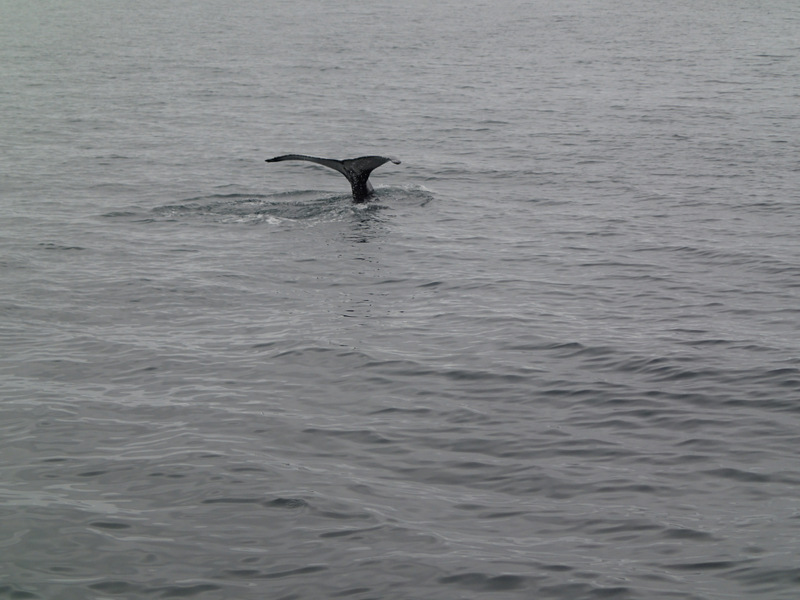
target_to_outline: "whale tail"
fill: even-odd
[[[372,171],[387,162],[391,162],[395,164],[400,164],[400,160],[391,157],[373,156],[366,156],[352,159],[338,160],[293,154],[289,154],[268,159],[264,162],[277,162],[289,160],[301,160],[316,163],[338,171],[347,178],[351,185],[354,202],[359,203],[364,202],[373,193],[373,188],[368,180]]]

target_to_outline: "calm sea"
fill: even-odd
[[[800,596],[800,7],[795,0],[679,0],[659,3],[622,0],[291,2],[0,0],[0,598],[55,600],[190,598],[200,600],[725,599],[794,600]],[[382,153],[402,159],[373,172],[377,201],[354,207],[345,178],[311,163],[264,163],[284,152],[343,158]]]

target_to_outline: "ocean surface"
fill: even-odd
[[[191,598],[199,600],[730,599],[796,600],[800,595],[800,8],[796,0],[681,0],[660,3],[623,0],[288,2],[0,0],[0,599],[61,600]],[[263,161],[284,152],[343,158],[382,153],[403,160],[374,171],[375,201],[355,206],[343,176],[311,163]]]

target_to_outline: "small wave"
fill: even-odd
[[[409,184],[405,185],[397,185],[384,187],[379,185],[376,190],[379,200],[386,202],[392,200],[408,200],[418,202],[420,206],[424,206],[434,199],[434,191],[422,185],[416,184]]]
[[[366,216],[373,218],[390,208],[389,202],[399,199],[417,201],[424,206],[434,197],[429,190],[417,186],[379,188],[377,201],[354,205],[349,194],[330,194],[316,190],[290,192],[268,196],[235,194],[206,196],[187,199],[179,203],[160,206],[151,210],[146,220],[169,221],[178,221],[198,219],[222,223],[266,224],[273,225],[296,222],[335,221],[355,218],[362,219]],[[127,213],[116,213],[104,216],[131,216]]]
[[[279,224],[285,222],[300,221],[312,219],[341,212],[341,207],[347,205],[342,202],[350,197],[342,196],[320,196],[321,192],[294,192],[275,196],[259,196],[236,194],[208,196],[188,199],[178,204],[166,205],[154,208],[151,213],[160,219],[179,220],[196,218],[224,223]]]
[[[359,204],[353,204],[351,194],[333,193],[317,190],[294,191],[267,195],[239,194],[217,194],[188,198],[179,202],[138,210],[134,208],[103,213],[101,217],[113,219],[128,219],[144,223],[163,222],[203,221],[229,224],[276,225],[298,223],[341,221],[356,219],[375,218],[397,201],[418,203],[422,207],[433,199],[433,193],[422,185],[408,185],[404,186],[378,187],[375,201]]]
[[[49,243],[42,242],[38,244],[42,248],[46,250],[65,251],[85,250],[85,247],[77,246],[69,246],[53,243]]]

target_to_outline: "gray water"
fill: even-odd
[[[0,1],[0,328],[0,598],[93,600],[188,597],[200,599],[795,599],[800,596],[800,215],[800,8],[794,0],[635,2],[631,0],[383,2]],[[404,161],[375,170],[376,201],[356,207],[343,176],[313,164],[263,162],[288,151],[339,158],[386,153]]]

